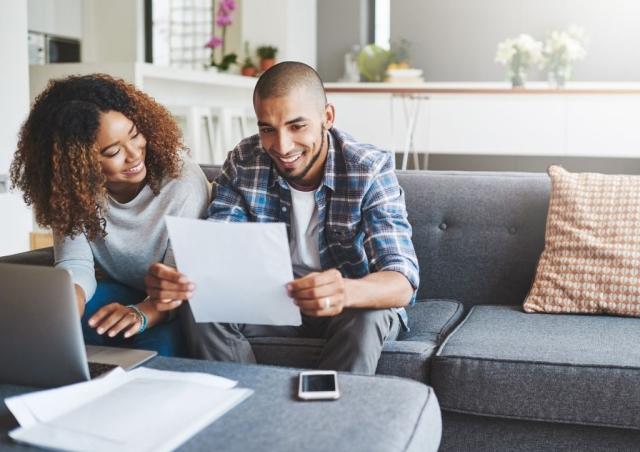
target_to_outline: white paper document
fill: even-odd
[[[40,422],[47,422],[62,414],[73,410],[90,399],[110,391],[113,385],[112,380],[105,378],[99,378],[90,381],[73,384],[53,389],[39,391],[22,396],[11,397],[5,400],[7,406],[21,427],[29,427]],[[110,375],[118,375],[126,373],[120,366],[107,373]]]
[[[55,389],[8,398],[4,401],[21,426],[8,434],[14,440],[38,446],[63,450],[77,450],[168,451],[176,448],[209,424],[252,394],[252,390],[235,388],[234,381],[206,374],[163,371],[145,368],[139,368],[129,372],[119,371],[102,378]]]
[[[178,270],[189,278],[196,286],[193,296],[189,301],[196,322],[222,322],[273,325],[301,325],[301,311],[288,296],[285,286],[293,277],[288,240],[285,223],[228,223],[166,216],[166,220],[172,247]]]

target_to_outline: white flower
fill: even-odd
[[[586,51],[584,45],[585,35],[584,30],[572,24],[566,31],[553,31],[549,33],[545,41],[543,53],[544,57],[543,66],[548,69],[565,68],[572,62],[583,59],[586,55]]]
[[[498,44],[497,52],[496,54],[495,61],[499,63],[504,65],[508,65],[513,57],[516,51],[513,44],[513,40],[508,39]]]
[[[495,60],[498,63],[512,67],[512,69],[527,69],[530,65],[539,62],[542,56],[542,43],[536,40],[528,34],[522,34],[515,38],[510,38],[498,44]]]

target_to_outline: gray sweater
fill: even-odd
[[[131,202],[121,204],[109,196],[105,217],[107,237],[89,242],[84,234],[72,238],[54,239],[55,266],[71,270],[74,282],[83,288],[87,301],[91,299],[96,288],[94,261],[99,264],[109,277],[130,287],[144,291],[144,278],[151,263],[164,261],[173,264],[173,257],[168,247],[168,234],[164,219],[165,215],[196,218],[204,218],[209,204],[211,189],[206,177],[199,166],[184,156],[184,162],[181,174],[178,178],[165,181],[159,194],[155,196],[147,184]]]

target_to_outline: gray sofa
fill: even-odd
[[[416,305],[408,308],[411,331],[386,344],[378,368],[378,373],[410,378],[430,384],[436,390],[443,416],[442,450],[492,451],[497,450],[640,450],[640,319],[599,316],[525,314],[520,308],[532,281],[543,245],[550,184],[545,174],[406,171],[397,174],[405,191],[414,244],[420,262],[421,284]],[[308,339],[259,338],[252,341],[259,363],[313,368],[323,341]],[[51,265],[51,249],[4,257],[0,261]],[[205,170],[211,178],[217,170],[208,166]]]

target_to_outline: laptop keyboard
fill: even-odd
[[[92,362],[89,362],[89,368],[90,378],[93,379],[117,367],[117,365]]]

